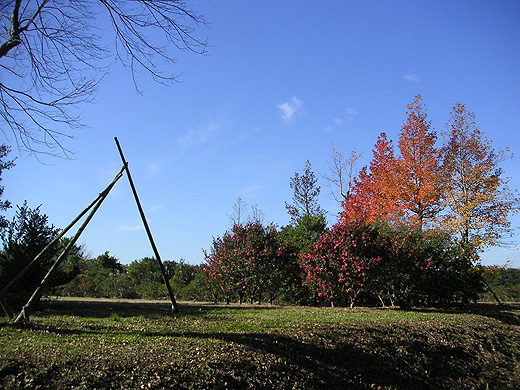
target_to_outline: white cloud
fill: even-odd
[[[151,207],[149,207],[148,212],[152,213],[157,211],[163,208],[163,206],[161,205],[155,205]]]
[[[196,130],[190,129],[184,136],[177,138],[177,144],[180,150],[184,152],[196,146],[210,142],[220,134],[222,130],[222,126],[226,123],[225,122],[213,121],[208,122],[208,123]]]
[[[352,119],[358,113],[355,109],[351,107],[347,107],[345,110],[345,112],[349,119]]]
[[[255,196],[259,193],[269,188],[267,185],[255,184],[253,184],[248,186],[241,188],[240,193],[242,195],[250,197],[254,197]]]
[[[418,83],[420,82],[420,78],[415,74],[406,74],[403,76],[406,81],[411,82]]]
[[[144,230],[144,226],[141,224],[137,225],[133,225],[121,224],[117,227],[122,231],[135,231]]]
[[[302,108],[303,104],[303,102],[299,99],[295,97],[294,97],[289,101],[284,103],[277,106],[282,112],[281,116],[285,121],[290,123],[294,122],[295,118],[295,113]]]
[[[334,123],[336,126],[340,126],[344,124],[345,120],[341,118],[333,118]]]

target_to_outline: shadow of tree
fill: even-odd
[[[478,303],[474,304],[470,304],[451,308],[418,309],[408,309],[406,311],[431,313],[433,312],[451,314],[473,314],[495,319],[505,324],[516,326],[520,326],[520,304],[504,304],[500,305],[495,303]]]
[[[216,357],[207,361],[216,384],[204,388],[251,388],[251,378],[261,381],[263,388],[268,388],[337,389],[440,389],[456,387],[462,389],[485,388],[491,372],[500,365],[506,369],[514,364],[515,355],[504,365],[493,357],[494,351],[507,352],[503,335],[518,325],[518,306],[480,306],[426,311],[430,312],[478,314],[499,320],[501,329],[494,329],[496,340],[488,340],[486,335],[464,327],[438,329],[436,323],[396,323],[330,324],[317,328],[304,328],[282,334],[275,329],[271,332],[221,332],[197,330],[175,331],[120,330],[103,327],[88,327],[80,329],[32,324],[20,325],[28,328],[62,335],[117,334],[137,335],[142,338],[151,338],[153,345],[166,342],[170,339],[216,340],[222,342],[223,348],[237,352],[234,359]],[[171,314],[170,302],[75,302],[58,300],[41,304],[38,315],[54,315],[59,314],[108,319],[112,313],[118,313],[122,316],[140,316],[151,317]],[[216,310],[223,310],[229,306],[190,304],[181,306],[183,315],[204,319]],[[186,372],[194,358],[187,347],[186,362],[173,368]],[[233,309],[272,310],[267,306],[232,306]],[[189,341],[208,354],[207,343]],[[519,341],[517,331],[512,337]],[[113,367],[114,373],[121,368]]]
[[[93,318],[107,318],[114,314],[118,314],[122,317],[142,316],[146,318],[168,315],[178,315],[172,312],[172,304],[168,301],[158,301],[126,300],[122,301],[112,300],[81,300],[53,299],[41,301],[34,311],[33,315],[43,316],[66,315]],[[212,312],[225,309],[242,310],[255,310],[262,311],[271,310],[275,308],[274,306],[257,305],[219,305],[199,303],[190,304],[188,303],[179,303],[181,315],[191,315],[203,317]]]
[[[204,339],[215,339],[249,348],[265,355],[273,355],[279,363],[270,368],[281,377],[287,377],[299,373],[304,373],[307,388],[340,389],[371,389],[375,388],[394,389],[437,389],[446,388],[446,383],[453,383],[454,379],[467,377],[466,367],[470,366],[476,358],[461,345],[430,345],[431,349],[417,339],[417,335],[406,334],[406,329],[398,337],[381,328],[364,328],[347,332],[343,330],[327,335],[319,335],[319,340],[300,340],[296,337],[266,333],[206,333],[196,332],[170,333],[167,337],[176,337]],[[163,333],[146,332],[141,335],[147,337],[165,337]],[[225,365],[234,365],[243,370],[237,363],[229,362]],[[363,345],[363,337],[368,344]]]

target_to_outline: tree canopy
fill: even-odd
[[[425,226],[457,236],[461,245],[472,252],[475,259],[477,251],[500,243],[501,238],[512,233],[508,215],[519,211],[520,202],[516,194],[507,187],[508,179],[504,177],[500,164],[506,156],[507,150],[495,150],[476,124],[475,115],[467,110],[463,104],[456,103],[451,112],[442,144],[437,146],[437,135],[427,120],[426,112],[421,96],[417,95],[408,109],[399,137],[399,154],[395,156],[392,142],[382,132],[373,150],[373,157],[368,167],[362,168],[349,195],[345,197],[341,217],[343,222],[361,218],[369,223],[381,221],[413,227],[422,231]]]

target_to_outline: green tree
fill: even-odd
[[[491,289],[491,291],[488,290],[482,297],[485,301],[495,301],[494,293],[498,297],[501,302],[520,302],[520,269],[516,268],[512,268],[508,265],[504,266],[489,266],[481,267],[484,275],[484,278]]]
[[[168,268],[168,272],[170,276],[170,282],[172,289],[176,292],[176,296],[180,299],[195,299],[200,300],[204,297],[208,298],[207,289],[200,283],[201,277],[205,276],[200,265],[193,265],[186,263],[184,259],[182,259],[178,262],[169,262],[172,264]],[[200,273],[201,275],[197,281],[195,281]]]
[[[149,299],[154,299],[167,297],[168,293],[165,285],[163,279],[160,267],[156,260],[153,258],[146,257],[139,260],[134,260],[128,267],[128,277],[133,288],[140,298]]]
[[[61,288],[59,293],[65,296],[93,297],[100,298],[136,298],[137,294],[132,287],[126,272],[126,267],[120,263],[118,259],[110,255],[108,251],[103,254],[95,258],[81,261],[80,272],[72,281]]]
[[[57,235],[59,230],[49,223],[47,215],[41,213],[40,208],[30,209],[26,202],[19,207],[12,221],[8,223],[2,234],[3,249],[0,255],[0,283],[3,287],[18,275]],[[56,259],[66,240],[57,242],[42,255],[37,263],[33,265],[30,272],[26,273],[16,285],[12,287],[9,299],[13,309],[24,303],[40,283]],[[51,289],[72,279],[77,273],[77,267],[67,267],[75,263],[70,257],[79,252],[79,248],[69,254],[69,259],[54,276],[49,285]]]
[[[314,242],[326,231],[327,225],[326,218],[322,215],[306,215],[299,219],[296,225],[289,225],[283,228],[281,234],[286,240],[294,244],[299,252],[306,248],[310,243]]]
[[[1,176],[4,170],[8,170],[14,167],[14,160],[5,160],[10,151],[10,147],[4,145],[0,145],[0,183],[2,180]],[[4,212],[11,207],[11,203],[5,199],[4,201],[0,201],[0,212]],[[0,230],[6,227],[8,222],[3,215],[0,215]],[[4,186],[0,186],[0,199],[2,198],[4,191]]]
[[[107,251],[96,258],[92,261],[91,260],[90,269],[107,269],[116,272],[124,272],[124,267],[119,261],[116,257],[110,255],[109,251]]]
[[[180,262],[171,261],[173,262],[165,262],[165,266],[167,270],[173,290],[177,292],[177,294],[194,280],[196,276],[200,271],[200,266],[196,266],[186,263],[184,259],[180,259]]]
[[[299,219],[298,224],[285,226],[280,233],[280,239],[284,244],[285,247],[291,247],[298,256],[289,257],[286,266],[286,271],[285,280],[281,288],[280,295],[282,300],[289,303],[304,304],[308,304],[315,299],[308,285],[304,285],[304,277],[299,264],[299,257],[309,246],[317,241],[327,230],[327,223],[325,217],[321,215],[314,216],[308,215]]]
[[[291,217],[291,224],[297,224],[298,220],[303,217],[308,215],[312,216],[325,215],[325,211],[318,205],[318,197],[321,190],[320,186],[317,186],[317,179],[314,173],[311,169],[311,164],[308,159],[305,164],[305,169],[303,175],[301,175],[296,171],[290,182],[290,187],[293,191],[293,199],[291,204],[285,202],[285,207],[288,213]]]

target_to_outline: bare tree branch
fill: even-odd
[[[177,49],[206,54],[207,43],[195,37],[195,33],[205,20],[190,10],[186,0],[42,0],[18,0],[12,1],[0,0],[0,17],[3,26],[0,30],[0,119],[8,126],[1,126],[7,140],[14,138],[19,150],[37,154],[41,153],[68,157],[71,153],[63,144],[64,139],[73,138],[73,130],[83,126],[83,120],[76,114],[79,104],[93,101],[99,84],[107,73],[114,57],[130,70],[136,90],[140,92],[137,74],[142,70],[159,83],[175,82],[176,76],[171,70],[175,61],[172,53]],[[107,20],[112,27],[112,40],[110,45],[110,34],[100,28]]]
[[[332,145],[331,147],[332,151],[330,155],[331,160],[328,165],[329,165],[330,175],[321,175],[324,179],[328,181],[331,198],[340,204],[348,197],[353,187],[356,174],[356,162],[362,155],[352,148],[348,159],[344,159],[341,150]]]

